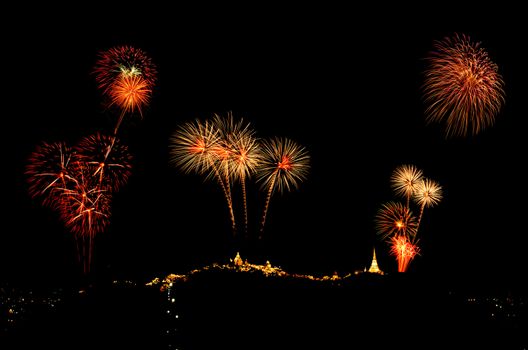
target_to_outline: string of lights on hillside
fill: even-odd
[[[160,286],[160,290],[164,291],[172,287],[175,283],[188,281],[193,276],[208,271],[230,271],[242,273],[257,273],[263,276],[268,277],[290,278],[324,282],[325,281],[341,281],[349,278],[353,275],[357,275],[363,272],[367,272],[383,274],[381,271],[375,272],[367,270],[354,272],[341,275],[337,273],[330,275],[316,276],[309,274],[291,273],[284,270],[280,267],[274,266],[268,261],[264,264],[254,264],[242,259],[238,252],[234,259],[229,259],[229,263],[223,264],[216,263],[192,270],[184,274],[168,274],[164,279],[156,278],[146,284],[148,286]]]

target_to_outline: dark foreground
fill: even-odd
[[[49,349],[303,349],[385,349],[476,348],[523,349],[528,345],[526,336],[528,328],[526,298],[508,292],[482,293],[458,289],[433,280],[404,275],[381,276],[367,274],[355,276],[343,281],[315,281],[273,277],[244,273],[211,271],[194,276],[186,282],[177,282],[168,291],[160,292],[159,287],[147,287],[142,284],[112,283],[89,288],[84,292],[62,290],[60,301],[55,300],[53,309],[33,305],[29,316],[14,327],[4,323],[0,340],[0,349],[44,348]],[[2,314],[6,312],[4,303]]]

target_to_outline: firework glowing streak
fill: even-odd
[[[409,241],[408,237],[402,235],[398,235],[391,238],[391,254],[396,256],[398,264],[398,272],[406,272],[409,264],[419,252],[418,246],[414,244]]]
[[[391,177],[391,184],[393,189],[397,195],[400,195],[406,198],[407,208],[409,208],[411,195],[413,195],[419,182],[422,178],[423,172],[419,169],[412,165],[401,165],[395,169]]]
[[[236,123],[233,117],[232,113],[228,113],[227,117],[223,118],[216,114],[214,115],[213,124],[219,132],[219,138],[215,146],[213,146],[213,153],[215,160],[219,165],[219,169],[223,172],[223,179],[226,191],[226,198],[228,202],[228,206],[230,211],[230,215],[232,222],[232,227],[233,235],[236,235],[236,225],[233,208],[232,200],[230,179],[232,175],[231,171],[232,152],[231,141],[239,132],[241,125],[240,123]]]
[[[64,143],[59,142],[55,143],[44,143],[36,148],[35,152],[31,154],[28,165],[26,168],[26,174],[30,177],[28,178],[29,186],[29,193],[33,198],[46,195],[43,202],[46,205],[53,207],[58,204],[57,197],[54,192],[57,188],[66,186],[69,164],[72,157],[72,150]]]
[[[255,173],[261,157],[260,148],[256,138],[254,136],[254,130],[249,128],[249,124],[247,124],[236,137],[231,140],[232,150],[232,174],[235,179],[239,179],[241,184],[243,198],[244,216],[245,229],[246,235],[248,228],[247,200],[245,180],[249,178]]]
[[[81,255],[84,259],[84,270],[86,274],[89,271],[93,246],[93,238],[97,233],[102,232],[109,223],[110,211],[110,196],[106,191],[101,189],[94,177],[88,174],[81,163],[76,163],[72,172],[73,176],[68,176],[73,186],[60,188],[61,192],[60,211],[66,226],[76,236],[78,243],[81,247]]]
[[[219,150],[218,145],[220,141],[220,135],[218,130],[215,125],[208,121],[203,122],[199,120],[182,125],[174,134],[171,138],[171,162],[179,167],[186,173],[196,172],[207,177],[215,177],[219,183],[222,189],[227,202],[233,229],[236,227],[232,203],[230,194],[216,164]]]
[[[257,181],[261,182],[261,187],[267,191],[266,199],[261,224],[260,232],[263,232],[270,201],[272,193],[277,190],[281,193],[285,190],[289,191],[298,187],[301,182],[306,178],[309,170],[309,156],[305,148],[286,138],[274,138],[270,140],[265,140],[262,144],[262,160],[257,173]]]
[[[386,239],[390,236],[398,236],[413,237],[415,234],[417,226],[416,220],[409,208],[397,202],[389,202],[382,205],[382,207],[376,215],[377,231],[382,237],[382,239]]]
[[[425,206],[432,207],[438,204],[441,200],[443,195],[442,192],[442,187],[437,183],[435,181],[424,178],[418,183],[414,196],[414,199],[419,206],[420,204],[420,212],[417,223],[416,228],[416,232],[413,238],[416,239],[416,234],[418,230],[423,214]],[[413,245],[415,243],[413,239]]]
[[[230,186],[231,179],[241,181],[243,199],[245,232],[247,233],[248,222],[247,211],[247,201],[245,179],[254,173],[259,161],[259,154],[258,145],[254,136],[254,132],[249,123],[245,123],[242,119],[235,121],[233,115],[230,111],[225,118],[217,114],[214,115],[213,123],[217,128],[219,132],[219,139],[214,152],[216,159],[219,164],[219,168],[223,170],[225,182],[231,204],[232,206],[232,200]],[[233,228],[235,233],[236,227]]]
[[[434,46],[436,51],[432,52],[428,58],[429,66],[425,72],[424,95],[426,106],[427,122],[446,122],[446,136],[464,136],[469,133],[476,135],[487,127],[492,125],[505,100],[504,83],[496,64],[490,60],[486,51],[480,47],[480,43],[471,42],[469,37],[464,35],[456,35],[452,38],[446,38],[442,41],[437,41]]]
[[[92,176],[99,178],[99,185],[104,189],[109,189],[112,191],[118,191],[127,181],[130,174],[131,164],[131,157],[126,146],[122,145],[116,138],[97,133],[97,134],[86,137],[81,140],[77,147],[77,159],[87,167]]]

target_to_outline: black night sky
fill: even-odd
[[[312,10],[308,13],[271,11],[266,15],[252,10],[244,15],[208,16],[177,11],[173,17],[128,20],[107,15],[78,20],[50,17],[21,19],[3,44],[4,101],[3,105],[2,228],[0,236],[0,280],[23,282],[30,275],[34,280],[60,284],[76,275],[74,242],[56,215],[29,197],[24,169],[31,151],[42,141],[76,141],[99,130],[111,132],[117,115],[105,109],[92,72],[98,53],[118,45],[130,45],[146,50],[159,70],[158,81],[143,120],[131,118],[120,128],[120,136],[134,157],[131,179],[113,199],[113,217],[108,230],[97,237],[95,251],[95,272],[106,276],[146,279],[172,272],[181,272],[216,261],[223,262],[234,255],[228,213],[220,187],[197,176],[183,174],[169,165],[169,136],[183,122],[229,112],[252,123],[259,137],[286,136],[306,146],[312,157],[310,176],[298,191],[272,197],[262,250],[271,262],[288,270],[317,274],[361,270],[368,265],[374,245],[383,271],[396,272],[396,262],[388,253],[388,246],[376,237],[374,217],[381,203],[395,199],[388,180],[396,165],[413,163],[444,187],[444,199],[436,208],[426,209],[420,230],[422,254],[411,263],[409,270],[459,280],[484,282],[494,285],[518,284],[527,266],[525,257],[526,173],[526,87],[525,30],[508,17],[500,17],[505,24],[493,24],[487,17],[446,15],[386,19],[370,13]],[[474,137],[446,139],[438,125],[425,126],[421,88],[426,57],[433,41],[462,32],[484,46],[505,80],[506,102],[493,127]],[[250,223],[255,233],[265,196],[253,183],[249,186]]]

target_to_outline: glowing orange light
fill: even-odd
[[[189,151],[196,154],[203,153],[206,151],[206,147],[205,142],[204,140],[196,140],[196,143],[193,145],[189,147]]]
[[[280,162],[278,162],[278,168],[281,169],[286,170],[290,170],[292,169],[292,165],[291,161],[287,156],[283,156]]]

